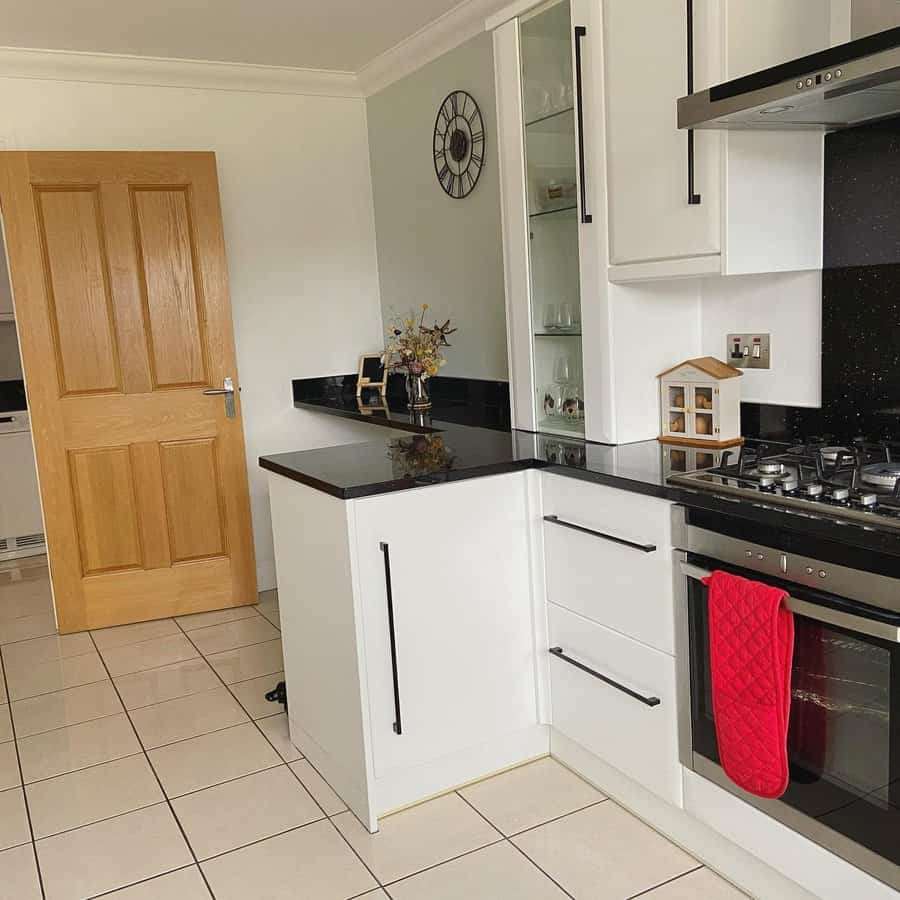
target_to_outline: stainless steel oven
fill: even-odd
[[[738,517],[701,510],[677,508],[675,528],[680,756],[682,764],[888,884],[900,890],[900,558],[867,551],[796,532],[780,531]],[[790,785],[779,800],[761,800],[733,784],[720,766],[713,712],[709,655],[708,592],[700,580],[716,568],[787,589],[796,622],[789,737]]]

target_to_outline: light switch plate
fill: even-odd
[[[727,335],[725,361],[737,368],[769,369],[771,365],[770,354],[770,333],[736,333]]]

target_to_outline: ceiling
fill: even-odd
[[[5,46],[235,62],[355,72],[380,55],[459,4],[460,0],[152,0],[0,0],[0,42]]]

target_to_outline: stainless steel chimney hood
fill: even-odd
[[[835,130],[894,115],[900,115],[900,26],[861,38],[693,93],[678,100],[678,127],[684,129]]]

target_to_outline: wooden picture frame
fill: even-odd
[[[360,398],[364,389],[378,389],[382,397],[386,396],[388,371],[382,360],[384,354],[365,354],[360,356],[356,394],[357,398]]]

